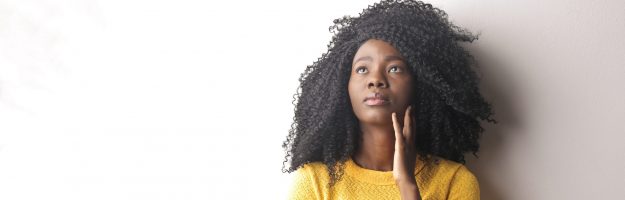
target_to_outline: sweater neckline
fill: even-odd
[[[360,181],[366,182],[371,184],[380,185],[395,185],[396,183],[393,177],[392,171],[380,171],[369,169],[364,168],[355,163],[351,157],[345,162],[345,174]],[[424,166],[424,162],[417,157],[415,165],[415,176],[420,173]]]

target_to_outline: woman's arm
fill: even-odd
[[[418,187],[416,183],[416,181],[414,184],[408,183],[398,183],[398,186],[400,191],[401,199],[408,200],[421,200],[421,196],[420,196]]]
[[[391,114],[396,137],[394,158],[393,165],[393,175],[400,192],[402,200],[421,200],[421,198],[414,174],[416,159],[416,150],[413,138],[414,132],[412,128],[413,123],[411,116],[411,108],[409,105],[404,115],[404,126],[402,128],[397,119],[396,113]]]

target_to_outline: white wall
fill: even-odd
[[[194,1],[70,1],[0,0],[0,199],[283,199],[291,177],[280,172],[283,153],[280,145],[287,133],[293,113],[291,103],[300,73],[324,52],[331,35],[326,31],[333,19],[345,15],[354,15],[375,1],[310,2],[278,1],[216,2]],[[482,64],[483,90],[486,97],[493,102],[499,125],[486,125],[480,160],[469,160],[469,165],[479,178],[484,199],[623,199],[625,184],[625,104],[625,39],[625,1],[482,1],[430,1],[436,6],[446,10],[454,22],[482,34],[480,40],[470,47]]]
[[[472,48],[482,63],[484,94],[495,103],[495,111],[501,123],[496,126],[488,126],[488,130],[484,135],[480,159],[470,161],[471,169],[476,172],[481,184],[484,199],[625,199],[625,143],[625,38],[625,1],[483,1],[475,2],[447,1],[436,4],[447,11],[457,23],[482,32],[481,40]]]

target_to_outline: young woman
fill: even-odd
[[[450,23],[445,12],[420,1],[404,1],[386,0],[368,7],[357,17],[345,17],[335,20],[330,29],[334,35],[326,53],[306,69],[300,78],[300,86],[295,97],[295,115],[292,127],[283,146],[286,152],[284,167],[285,172],[296,172],[290,195],[290,199],[479,199],[479,187],[477,179],[464,165],[464,152],[476,154],[479,148],[478,138],[483,131],[478,120],[493,122],[491,108],[478,91],[478,77],[471,67],[475,65],[472,57],[458,42],[472,42],[477,37]]]

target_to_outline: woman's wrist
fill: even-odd
[[[416,180],[417,179],[413,176],[400,176],[400,178],[397,178],[395,181],[398,186],[398,187],[405,186],[415,186],[417,185]]]
[[[421,198],[418,186],[414,177],[410,180],[410,179],[402,181],[397,181],[397,185],[400,191],[401,197],[404,200],[421,200]]]

